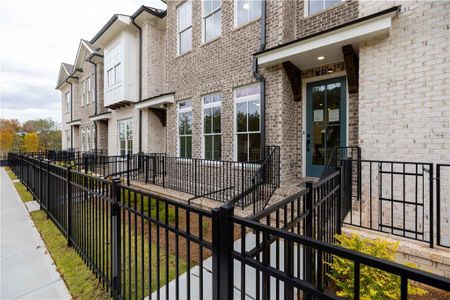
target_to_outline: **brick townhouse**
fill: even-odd
[[[102,150],[109,156],[142,153],[164,153],[171,157],[243,162],[258,161],[265,158],[264,147],[270,145],[280,146],[280,186],[271,200],[276,201],[300,189],[305,179],[319,177],[336,147],[360,146],[362,157],[367,160],[421,161],[439,163],[448,162],[450,157],[450,1],[384,1],[298,0],[282,1],[260,0],[167,1],[167,9],[163,11],[143,6],[132,15],[114,15],[90,41],[81,40],[74,64],[61,63],[57,87],[61,91],[62,111],[63,148],[75,148],[85,151],[93,149]],[[443,212],[449,210],[449,198],[444,198]],[[363,182],[362,190],[368,192]]]

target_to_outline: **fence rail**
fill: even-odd
[[[332,245],[334,234],[339,232],[341,224],[341,212],[342,178],[339,170],[316,183],[308,185],[307,189],[255,215],[253,219],[234,216],[233,209],[228,203],[210,212],[126,185],[117,178],[112,180],[96,177],[74,169],[23,155],[10,154],[11,168],[26,186],[67,239],[68,245],[75,248],[103,285],[115,299],[230,299],[236,297],[262,299],[292,299],[296,298],[315,299],[338,299],[331,291],[326,276],[329,266],[325,263],[336,257],[344,258],[352,262],[354,267],[354,299],[359,299],[361,288],[361,270],[363,266],[375,268],[400,277],[400,299],[406,299],[410,282],[420,283],[450,293],[450,279],[435,275]]]

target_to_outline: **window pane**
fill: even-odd
[[[213,159],[216,160],[221,160],[221,135],[217,135],[213,137],[214,145],[213,149],[214,147]]]
[[[133,148],[132,144],[133,146],[132,140],[128,140],[127,144],[128,148],[127,150],[129,151],[126,153],[131,155],[132,153]]]
[[[188,100],[190,101],[187,101],[179,102],[179,107],[180,109],[185,108],[193,107],[192,106],[192,101]]]
[[[211,0],[204,0],[204,16],[208,14],[213,11],[213,1]]]
[[[221,17],[222,19],[221,9],[214,14],[214,37],[218,37],[221,33]]]
[[[213,136],[209,135],[205,136],[205,159],[209,159],[209,160],[213,159]]]
[[[250,13],[249,20],[254,20],[261,16],[261,1],[259,0],[251,0],[249,1],[250,9]]]
[[[204,111],[204,133],[211,133],[212,131],[212,108],[206,108]]]
[[[250,101],[248,104],[248,131],[259,131],[260,125],[260,105],[259,101]]]
[[[246,134],[241,134],[237,135],[237,157],[238,161],[242,162],[243,161],[247,161],[248,157],[248,135]]]
[[[256,134],[249,134],[249,150],[250,148],[249,159],[251,161],[255,161],[260,159],[260,134],[258,133]]]
[[[192,158],[192,138],[191,136],[187,136],[186,139],[186,158]]]
[[[213,39],[214,37],[215,32],[214,31],[214,15],[210,15],[209,17],[205,18],[205,41],[207,42]]]
[[[212,124],[213,122],[213,127],[212,129],[214,133],[221,133],[221,108],[219,107],[215,107],[213,108],[212,109],[213,113],[213,117]]]
[[[181,158],[185,158],[186,156],[186,151],[185,153],[186,146],[185,142],[185,138],[184,136],[179,138],[180,140],[180,156]]]
[[[239,103],[236,105],[237,115],[237,132],[246,132],[247,130],[247,103],[245,102],[241,103]]]
[[[342,0],[325,0],[325,5],[324,3],[325,8],[328,8],[338,4],[342,2]]]
[[[310,15],[318,12],[322,10],[323,8],[323,0],[309,0],[309,12],[308,12]]]
[[[238,26],[246,23],[247,21],[248,23],[248,11],[250,7],[249,6],[248,1],[238,0],[237,2],[236,0],[237,10],[236,8],[237,18],[237,24]]]

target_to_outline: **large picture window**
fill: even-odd
[[[204,134],[203,138],[204,150],[204,158],[211,160],[221,160],[221,94],[211,94],[203,97],[203,130]]]
[[[113,48],[109,50],[106,54],[105,61],[106,76],[107,86],[110,87],[116,85],[122,81],[122,71],[121,60],[122,56],[121,51],[121,44],[118,44]]]
[[[122,120],[118,122],[119,144],[119,155],[124,156],[128,154],[132,155],[133,151],[133,139],[132,120],[130,119],[125,119],[127,120]]]
[[[343,2],[341,1],[343,0],[305,0],[306,5],[307,9],[307,15],[311,15],[319,12],[328,8],[336,5]]]
[[[235,26],[240,26],[250,22],[251,21],[255,20],[261,16],[261,0],[235,0]]]
[[[204,32],[203,41],[208,42],[219,36],[221,33],[221,21],[222,15],[221,10],[222,0],[204,0],[203,3],[203,24]]]
[[[177,9],[177,16],[178,52],[179,55],[186,53],[192,49],[192,5],[191,1],[187,1],[180,5]]]
[[[179,147],[179,156],[182,158],[192,158],[192,101],[188,100],[190,101],[185,101],[178,103],[178,125]]]
[[[236,157],[238,161],[243,162],[256,161],[260,159],[260,144],[261,146],[260,133],[260,87],[258,84],[240,88],[235,90],[236,114],[236,122],[235,126],[236,134]]]

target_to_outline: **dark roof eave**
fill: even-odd
[[[55,89],[59,89],[63,84],[68,83],[67,79],[68,80],[72,78],[73,79],[79,79],[79,77],[77,77],[69,75],[69,76],[66,77],[64,81],[63,81],[55,87]]]
[[[89,118],[96,117],[96,116],[100,116],[108,114],[111,114],[111,112],[109,111],[101,113],[98,114],[95,114],[91,116],[89,116]]]
[[[143,5],[131,16],[131,20],[132,18],[133,20],[139,16],[142,12],[146,12],[151,14],[155,16],[160,18],[164,18],[167,14],[167,10],[161,10],[161,11],[159,14],[158,12],[153,10],[148,7]]]
[[[94,44],[109,28],[118,18],[118,16],[116,13],[101,29],[89,42],[92,44]]]
[[[253,54],[255,56],[275,50],[281,48],[303,41],[337,30],[374,18],[390,13],[395,12],[400,10],[401,5],[397,5],[370,15],[363,17],[341,24],[319,32],[308,35],[292,41],[257,52]]]
[[[166,92],[168,93],[164,93],[151,97],[138,101],[137,103],[141,103],[144,102],[157,98],[169,95],[175,94],[175,92]]]

